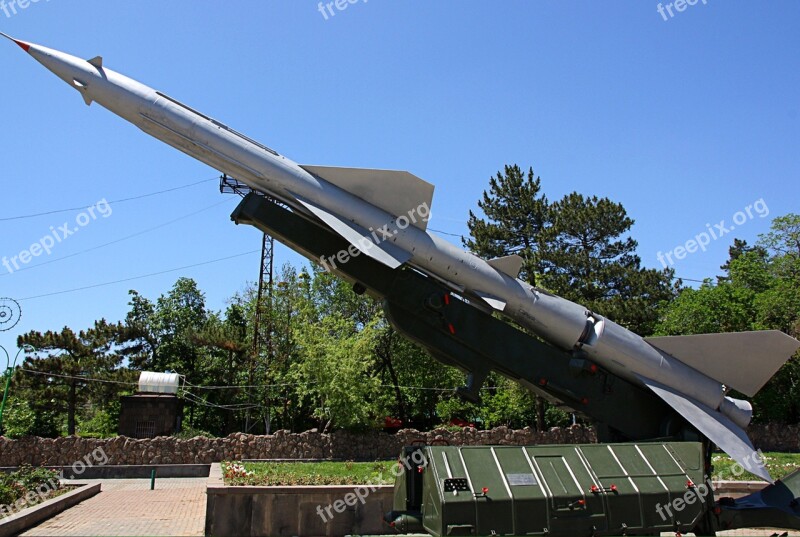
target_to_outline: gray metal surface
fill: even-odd
[[[713,440],[726,450],[735,443],[748,419],[747,402],[726,404],[720,380],[690,366],[655,347],[610,320],[589,312],[582,306],[530,286],[480,258],[426,232],[423,225],[411,225],[411,215],[422,208],[431,211],[432,186],[407,173],[313,167],[311,172],[266,146],[164,94],[105,67],[100,56],[88,61],[42,46],[15,40],[27,53],[81,94],[87,105],[96,102],[160,140],[282,202],[301,214],[315,217],[347,239],[350,256],[359,251],[394,269],[406,264],[464,291],[468,297],[478,295],[480,307],[494,308],[564,351],[579,353],[615,375],[636,383],[663,385],[731,420],[716,420],[727,425]],[[376,184],[397,179],[406,189],[397,199],[378,200],[381,189],[370,189],[370,176]],[[761,370],[758,380],[772,374],[775,365],[789,358],[781,346],[765,365],[747,360],[747,371]],[[703,419],[693,405],[677,404],[671,396],[664,399],[689,421]],[[743,463],[741,449],[730,454]]]

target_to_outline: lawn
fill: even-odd
[[[252,462],[239,463],[225,461],[222,465],[225,484],[230,485],[285,486],[290,485],[331,485],[394,484],[394,475],[392,470],[398,463],[394,460],[389,461],[363,462]]]
[[[223,471],[226,485],[282,486],[291,485],[348,485],[371,484],[394,484],[393,468],[397,461],[356,462],[241,462],[223,462]],[[800,453],[786,453],[768,452],[763,454],[766,466],[773,478],[779,479],[800,468]],[[741,466],[723,453],[712,455],[712,463],[714,467],[714,480],[750,480],[759,481],[757,477],[743,470]]]
[[[780,479],[800,468],[800,453],[789,453],[767,452],[762,454],[766,468],[774,479]],[[760,479],[752,474],[743,470],[741,466],[724,453],[717,453],[712,455],[712,464],[714,467],[714,479],[747,481],[751,480],[756,481],[760,481]]]

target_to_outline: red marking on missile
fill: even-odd
[[[13,41],[19,46],[26,52],[28,52],[30,48],[30,45],[27,43],[14,39]]]
[[[449,305],[450,303],[450,298],[449,294],[445,294],[444,297],[444,301],[445,305]]]
[[[448,323],[448,328],[451,334],[455,335],[456,331],[455,328],[452,323]]]

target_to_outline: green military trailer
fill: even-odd
[[[410,447],[400,460],[416,454],[397,482],[394,510],[386,517],[398,532],[425,532],[434,535],[655,535],[665,532],[711,535],[720,530],[755,527],[800,528],[800,472],[742,499],[719,498],[714,502],[710,488],[712,442],[699,430],[697,420],[688,420],[654,392],[601,366],[580,350],[563,351],[495,317],[491,312],[476,307],[469,297],[457,298],[452,286],[407,267],[394,270],[363,255],[339,266],[337,273],[352,282],[354,292],[370,294],[382,300],[386,317],[398,332],[428,350],[433,357],[466,373],[466,384],[457,392],[467,400],[479,401],[481,388],[491,371],[498,372],[555,405],[591,422],[597,428],[599,444],[573,446]],[[351,245],[328,228],[287,209],[265,197],[250,192],[231,216],[236,223],[253,225],[311,259],[331,258]]]
[[[387,523],[399,533],[426,533],[436,536],[510,535],[587,536],[685,534],[714,535],[716,531],[749,527],[769,527],[800,528],[800,471],[747,497],[715,499],[706,466],[703,445],[696,442],[648,442],[608,444],[521,446],[418,446],[406,448],[400,460],[403,471],[396,480],[393,510],[385,515]]]
[[[704,458],[701,444],[692,442],[624,443],[610,445],[478,446],[433,446],[410,448],[403,458],[405,471],[398,479],[395,490],[394,511],[387,515],[388,522],[401,532],[425,532],[436,536],[459,535],[657,535],[661,532],[685,533],[697,527],[714,501],[709,485],[704,482]]]

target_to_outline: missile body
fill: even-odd
[[[154,137],[280,201],[306,217],[322,221],[353,244],[348,255],[366,254],[394,269],[405,263],[448,285],[476,307],[499,311],[563,350],[579,353],[615,374],[653,390],[709,438],[754,473],[771,480],[742,429],[748,425],[752,412],[749,402],[728,398],[715,366],[725,367],[724,359],[732,344],[728,345],[707,364],[701,363],[721,341],[695,340],[694,345],[703,351],[693,362],[666,351],[608,319],[588,311],[584,307],[528,285],[516,278],[522,260],[516,256],[488,262],[425,231],[434,187],[405,172],[302,166],[264,145],[158,91],[104,67],[100,56],[87,61],[43,46],[13,40],[31,56],[79,92],[87,104],[96,102]],[[784,334],[771,334],[771,349],[783,356],[774,359],[758,373],[747,372],[750,384],[737,379],[726,384],[753,396],[800,344]],[[325,268],[335,270],[337,259],[319,260]],[[662,346],[673,348],[682,346],[675,341],[661,341]]]

